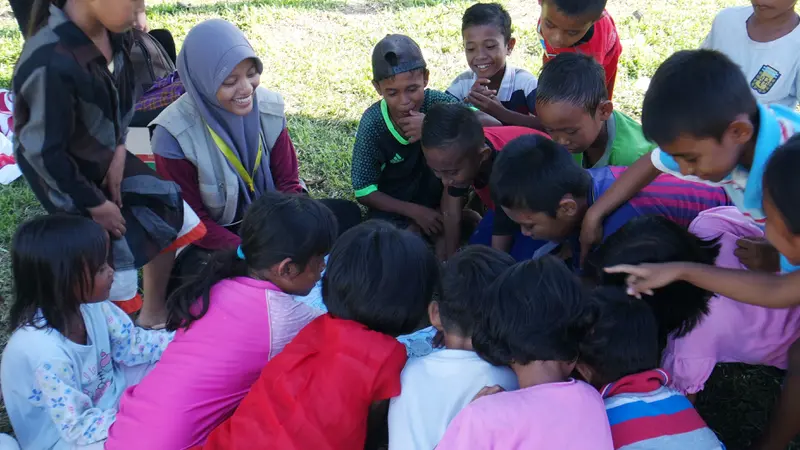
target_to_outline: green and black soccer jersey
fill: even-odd
[[[426,164],[420,142],[410,144],[394,126],[391,120],[385,101],[381,100],[368,108],[362,116],[358,129],[353,152],[351,173],[353,188],[357,198],[366,196],[378,190],[401,201],[414,202],[441,195],[441,185]],[[443,92],[427,89],[420,112],[425,114],[429,108],[436,104],[458,102],[455,98]]]

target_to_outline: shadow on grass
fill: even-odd
[[[758,439],[768,420],[781,388],[784,372],[776,368],[761,366],[750,366],[742,364],[720,364],[715,369],[704,390],[700,393],[697,404],[697,409],[708,424],[719,436],[729,450],[747,450],[754,440]],[[796,439],[788,449],[793,450],[800,450],[800,439]]]
[[[221,14],[227,12],[238,12],[246,8],[259,7],[268,7],[291,8],[322,11],[340,11],[346,14],[373,13],[382,10],[394,10],[438,5],[451,3],[451,0],[395,0],[359,1],[355,2],[344,0],[252,0],[246,1],[228,2],[224,1],[193,5],[180,2],[174,3],[159,4],[148,8],[148,12],[166,15],[180,15],[188,13],[203,14]]]

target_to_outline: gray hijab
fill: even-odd
[[[238,116],[224,109],[217,100],[216,93],[222,83],[239,63],[247,59],[255,59],[259,73],[263,71],[263,66],[244,34],[234,25],[222,19],[211,19],[197,25],[191,29],[185,39],[177,61],[177,69],[188,94],[193,100],[206,124],[221,137],[238,158],[249,174],[253,173],[256,161],[261,132],[257,96],[253,94],[253,108],[247,116]],[[255,192],[250,191],[243,179],[239,176],[240,191],[245,194],[243,199],[247,205],[264,193],[275,189],[273,180],[269,167],[268,149],[264,148],[262,158],[253,180]],[[212,147],[209,151],[220,151]]]

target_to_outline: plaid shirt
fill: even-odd
[[[177,70],[168,76],[158,80],[144,93],[142,97],[136,104],[135,109],[137,112],[142,111],[154,111],[165,108],[175,101],[186,92]]]
[[[26,42],[16,67],[12,82],[16,100],[14,113],[15,127],[15,155],[21,170],[38,199],[47,211],[89,215],[89,209],[100,205],[108,199],[102,185],[117,146],[123,144],[134,112],[134,73],[129,56],[132,40],[132,34],[110,34],[114,66],[109,66],[105,58],[85,33],[58,8],[50,5],[48,22]],[[121,187],[123,210],[127,231],[124,237],[114,241],[114,260],[117,270],[141,267],[174,241],[183,224],[183,204],[177,184],[162,179],[144,163],[128,151]]]

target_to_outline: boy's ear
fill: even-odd
[[[570,193],[560,200],[558,208],[556,212],[557,217],[572,217],[578,214],[578,206],[576,201]]]
[[[443,331],[443,327],[441,321],[438,302],[433,300],[429,305],[428,310],[429,318],[432,326],[439,331]]]
[[[604,100],[598,105],[597,111],[598,119],[602,121],[607,121],[611,116],[614,110],[613,103],[609,100]]]
[[[372,83],[374,88],[379,95],[382,96],[381,89],[380,91],[380,86],[378,82],[373,80]]]
[[[482,163],[488,160],[491,156],[493,150],[487,145],[483,145],[479,151],[479,154],[481,163]]]
[[[507,56],[510,56],[516,44],[516,39],[513,37],[511,37],[508,42],[507,45]]]
[[[427,68],[424,70],[424,74],[423,78],[424,82],[424,87],[427,88],[429,81],[429,75],[430,73],[428,69]]]
[[[735,144],[742,145],[750,141],[755,133],[755,129],[751,120],[745,115],[740,115],[729,125],[726,134],[729,135]]]

